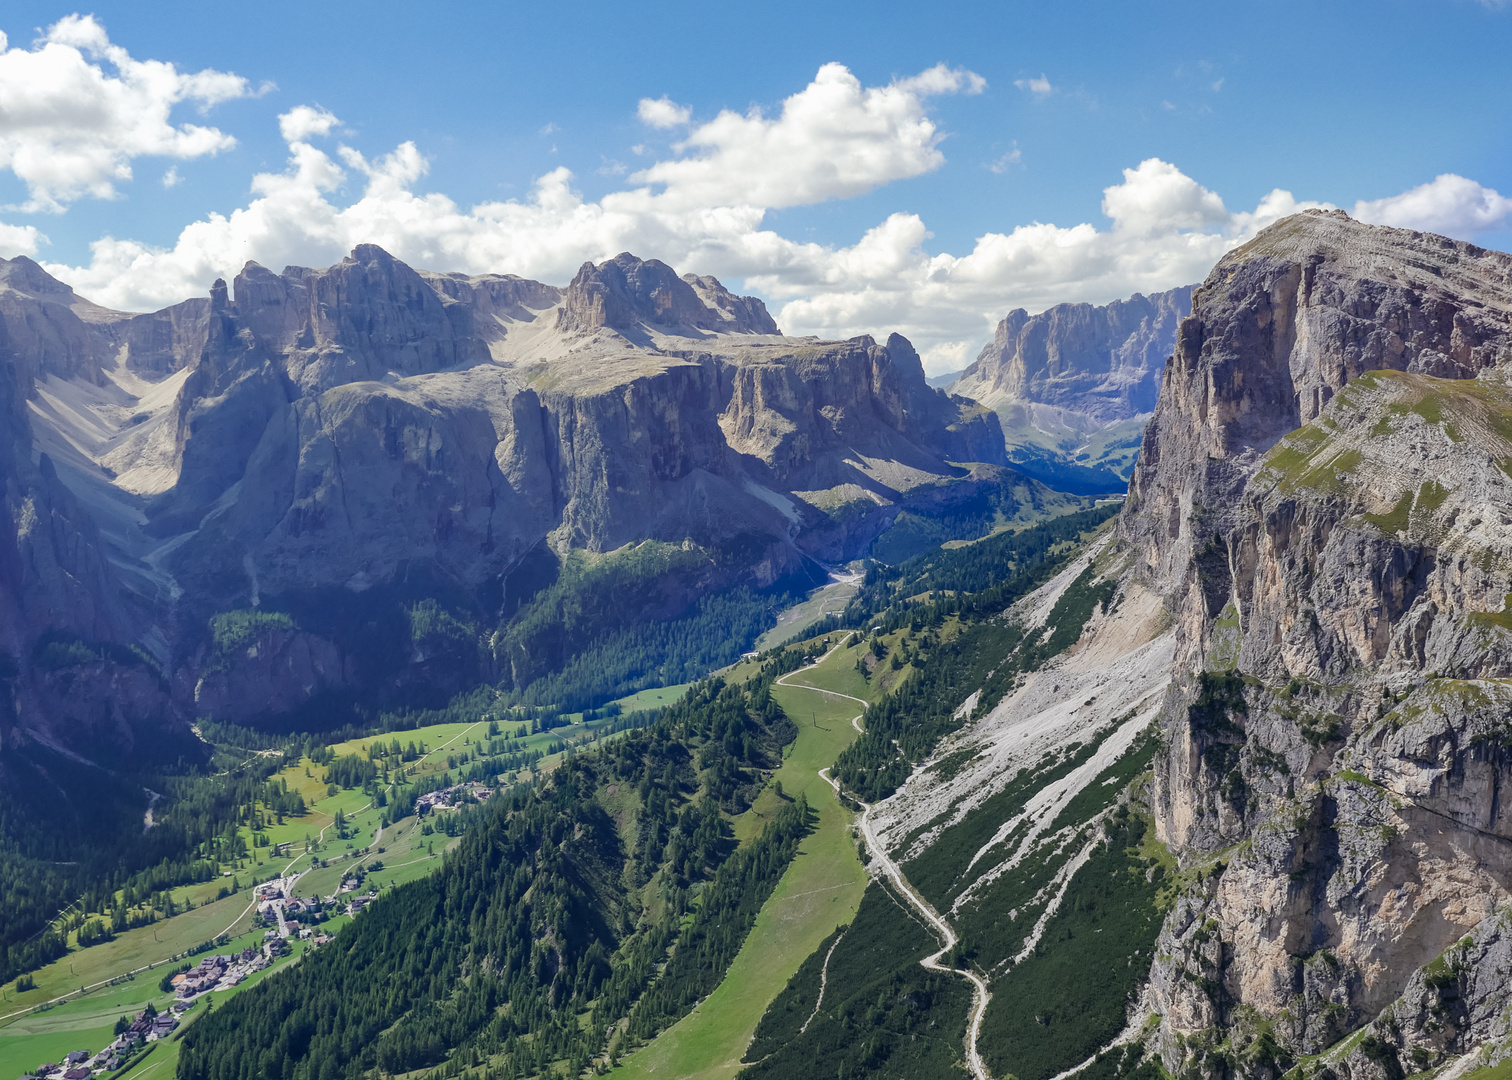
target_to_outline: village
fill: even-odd
[[[466,803],[486,801],[494,789],[483,783],[474,781],[448,787],[421,795],[416,801],[417,813],[422,816],[429,811],[456,808]]]
[[[299,874],[274,879],[257,887],[255,893],[258,917],[265,926],[261,947],[208,956],[165,980],[175,996],[170,1008],[160,1011],[150,1004],[132,1019],[123,1017],[117,1025],[114,1040],[97,1052],[81,1049],[67,1054],[63,1061],[42,1064],[18,1080],[80,1080],[113,1073],[133,1063],[136,1056],[154,1042],[171,1036],[180,1026],[183,1017],[209,994],[231,989],[290,954],[289,939],[297,938],[315,949],[329,942],[332,937],[316,928],[334,914],[359,915],[377,896],[376,886],[357,896],[366,875],[360,866],[344,876],[336,893],[328,897],[295,895]],[[437,808],[448,808],[468,784],[422,797],[445,797],[427,805]]]

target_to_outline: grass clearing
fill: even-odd
[[[841,613],[859,591],[858,583],[851,581],[837,581],[814,590],[808,598],[779,614],[776,625],[761,636],[753,647],[755,651],[761,652],[796,639],[822,618]]]
[[[804,961],[837,927],[852,921],[868,880],[849,830],[851,815],[838,802],[832,788],[818,775],[858,734],[850,722],[861,706],[793,684],[775,687],[774,695],[800,730],[774,780],[780,781],[785,798],[805,797],[818,814],[818,822],[759,915],[752,930],[720,986],[683,1019],[625,1060],[615,1074],[624,1077],[728,1078],[741,1070],[740,1060],[763,1014]],[[843,649],[792,679],[847,694],[854,658]],[[733,821],[737,837],[746,843],[756,835],[779,806],[775,783],[762,792],[751,809]]]

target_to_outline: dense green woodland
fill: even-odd
[[[971,1002],[971,987],[962,979],[924,969],[918,962],[939,949],[938,939],[891,889],[875,879],[868,887],[854,921],[814,952],[765,1014],[744,1060],[753,1063],[739,1074],[745,1080],[957,1080],[964,1075],[964,1035]],[[820,973],[828,955],[826,994],[819,1001]]]

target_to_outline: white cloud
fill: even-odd
[[[37,254],[41,245],[47,242],[47,237],[32,225],[18,226],[0,222],[0,257],[13,258],[19,255],[33,256]]]
[[[713,274],[767,298],[787,332],[838,337],[898,330],[914,340],[931,370],[950,369],[976,351],[1005,311],[1071,301],[1099,302],[1199,281],[1224,252],[1269,223],[1307,206],[1285,191],[1273,191],[1251,210],[1231,211],[1219,196],[1166,161],[1141,161],[1103,191],[1103,221],[1061,225],[1037,222],[981,236],[964,254],[930,251],[927,223],[915,213],[894,213],[846,247],[796,241],[764,226],[770,209],[853,194],[939,167],[939,133],[926,112],[927,94],[979,89],[971,74],[940,68],[883,87],[865,88],[843,67],[830,65],[774,115],[726,113],[693,131],[677,154],[630,177],[631,186],[588,201],[564,167],[540,175],[526,197],[462,207],[443,194],[418,191],[428,162],[412,142],[374,159],[343,143],[328,152],[308,141],[319,130],[285,112],[279,125],[290,138],[286,168],[255,176],[246,206],[190,224],[167,249],[109,236],[94,243],[88,266],[47,266],[89,298],[116,308],[145,311],[202,293],[216,276],[232,277],[249,258],[279,270],[284,264],[325,265],[342,259],[357,243],[375,242],[416,267],[474,273],[505,272],[562,284],[584,263],[628,250],[692,272]],[[1481,223],[1507,213],[1503,197],[1456,177],[1424,188],[1481,192],[1479,197],[1424,199],[1419,190],[1371,206],[1458,205],[1461,223]],[[35,229],[0,226],[0,253],[34,252],[46,241]]]
[[[1512,226],[1512,198],[1459,175],[1447,173],[1399,195],[1376,200],[1356,202],[1351,216],[1366,222],[1439,233],[1464,238],[1480,232],[1497,230]]]
[[[933,171],[945,161],[937,145],[941,137],[925,109],[929,96],[980,92],[986,82],[972,73],[939,65],[916,76],[881,87],[865,88],[843,64],[824,64],[808,87],[784,101],[779,115],[770,119],[756,108],[743,115],[727,110],[695,129],[677,149],[695,154],[657,163],[631,177],[632,182],[664,185],[667,200],[687,206],[752,205],[777,209],[858,195],[889,182]]]
[[[1043,74],[1037,78],[1015,80],[1014,85],[1020,89],[1030,93],[1037,99],[1042,99],[1053,93],[1054,88],[1046,76]]]
[[[0,33],[0,167],[9,170],[27,187],[29,198],[21,210],[61,212],[67,204],[82,197],[113,198],[118,183],[132,179],[132,159],[144,156],[164,156],[184,160],[215,154],[236,144],[233,137],[213,127],[171,121],[174,106],[192,101],[204,109],[223,101],[255,94],[245,78],[220,71],[180,72],[172,63],[134,60],[123,48],[111,44],[103,27],[91,16],[70,15],[51,26],[31,49],[11,48]]]
[[[896,326],[922,350],[930,371],[951,370],[963,348],[973,353],[1005,312],[1017,306],[1034,311],[1065,301],[1100,302],[1201,280],[1220,255],[1278,218],[1315,204],[1298,202],[1287,191],[1273,191],[1251,212],[1228,212],[1220,199],[1168,164],[1153,158],[1124,171],[1124,182],[1105,189],[1103,207],[1112,225],[1102,230],[1087,222],[1069,227],[1038,223],[980,237],[968,255],[929,254],[923,246],[929,235],[921,219],[900,213],[869,233],[856,247],[830,253],[831,278],[816,285],[757,274],[747,281],[775,297],[792,296],[779,310],[778,323],[791,330],[836,337]]]
[[[278,117],[281,136],[287,142],[305,142],[314,136],[327,136],[339,122],[338,118],[328,110],[306,105],[299,105]]]
[[[183,179],[179,174],[176,166],[171,166],[164,174],[161,180],[163,187],[169,189],[179,185]]]
[[[686,125],[690,121],[692,112],[691,107],[674,103],[666,95],[659,99],[643,98],[638,103],[637,115],[642,122],[654,128],[666,130]]]
[[[1015,165],[1020,163],[1022,156],[1021,150],[1015,142],[1011,149],[986,166],[992,173],[1003,174],[1007,172]]]

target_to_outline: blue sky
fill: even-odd
[[[281,3],[242,5],[97,3],[87,8],[11,0],[0,15],[12,52],[38,53],[37,38],[68,15],[90,15],[131,62],[162,61],[181,75],[212,69],[244,79],[165,106],[169,124],[215,128],[214,148],[185,142],[168,155],[149,136],[114,153],[109,198],[50,177],[52,206],[38,207],[38,178],[6,148],[6,78],[0,83],[0,254],[30,253],[87,294],[121,307],[148,308],[203,289],[211,272],[234,273],[243,256],[317,264],[334,260],[366,228],[408,260],[437,269],[513,271],[562,282],[581,259],[606,257],[614,243],[761,292],[788,329],[827,334],[904,329],[938,369],[974,351],[1008,307],[1109,298],[1197,279],[1217,253],[1268,220],[1261,200],[1281,188],[1300,206],[1323,201],[1392,224],[1434,228],[1504,250],[1511,246],[1512,174],[1512,5],[1477,2],[969,4],[564,5]],[[813,114],[773,128],[825,65],[843,65],[856,99],[942,65],[946,73],[879,107],[891,119],[865,140],[835,141]],[[262,183],[266,221],[187,243],[185,227],[254,204],[253,176],[293,177],[290,130],[330,165],[324,179]],[[54,35],[109,79],[120,74],[98,37]],[[1001,257],[969,259],[980,240],[1038,222],[1065,232],[1019,235]],[[743,117],[756,107],[769,128],[736,124],[696,145],[678,145],[726,109]],[[560,168],[573,201],[548,220],[537,181]],[[511,201],[535,210],[486,222],[493,239],[479,242],[471,207]],[[414,149],[377,186],[404,190],[402,206],[374,192],[376,162],[407,141]],[[640,209],[612,208],[616,192],[671,192],[683,194]],[[281,132],[279,117],[307,105],[337,119]],[[1103,189],[1123,183],[1134,216],[1110,223]],[[824,158],[877,160],[826,188]],[[709,167],[636,180],[637,169],[692,160]],[[665,98],[665,128],[643,122],[638,102]],[[319,221],[289,209],[315,189],[324,202]],[[726,231],[716,243],[695,235],[715,214]],[[1465,181],[1398,198],[1446,173]],[[1043,261],[1085,240],[1090,246],[1072,262]],[[367,198],[369,209],[335,225],[331,215]],[[91,104],[59,114],[88,128]],[[442,195],[456,211],[438,226],[434,199]],[[784,147],[742,156],[742,139]],[[102,236],[131,243],[98,250]],[[812,182],[782,186],[809,168]]]

